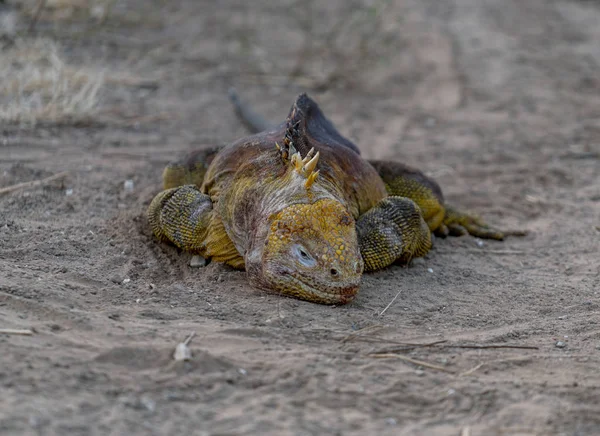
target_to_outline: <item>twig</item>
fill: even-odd
[[[487,364],[506,362],[512,361],[527,360],[528,360],[532,357],[528,356],[517,356],[517,357],[502,359],[497,359],[486,362],[482,362],[470,369],[459,374],[459,376],[465,376],[470,375],[479,369],[483,366]]]
[[[537,350],[540,347],[534,346],[530,346],[508,345],[456,345],[449,344],[442,347],[445,348],[452,348],[475,349],[533,349]]]
[[[400,350],[397,348],[390,350],[382,350],[379,352],[389,352],[402,351],[407,349],[433,347],[444,343],[448,340],[440,340],[432,342],[426,343],[412,343],[408,342],[392,341],[383,339],[375,338],[364,338],[360,338],[363,342],[378,343],[391,344],[396,345],[403,348]]]
[[[183,342],[187,347],[195,335],[195,332],[192,332]]]
[[[443,367],[418,360],[410,358],[410,357],[398,354],[390,353],[374,353],[368,355],[376,358],[397,358],[404,361],[420,366],[432,369],[451,374],[455,374],[454,372]]]
[[[33,330],[27,329],[0,329],[0,334],[15,335],[25,335],[30,336],[28,335],[33,335]]]
[[[48,0],[39,0],[39,1],[37,6],[33,17],[28,28],[28,32],[31,33],[33,32],[38,21],[44,8],[45,8],[47,1]]]
[[[183,343],[187,346],[191,341],[195,335],[195,332],[192,332],[184,341]]]
[[[526,255],[531,253],[525,251],[519,250],[493,250],[477,249],[473,249],[465,248],[460,251],[465,251],[471,253],[485,254],[508,255]],[[449,251],[438,251],[441,253],[447,254],[452,253]],[[453,251],[452,254],[456,254]]]
[[[401,292],[401,289],[390,302],[379,314],[379,316],[382,316],[387,310],[395,301],[397,299]]]
[[[459,374],[459,376],[465,376],[470,375],[476,371],[480,368],[486,363],[484,362],[482,362],[480,363],[474,367],[466,371]]]
[[[475,349],[529,349],[536,350],[540,348],[536,346],[520,345],[480,345],[476,344],[472,345],[466,344],[446,344],[448,340],[440,340],[428,343],[412,343],[389,340],[381,338],[367,337],[356,335],[351,338],[344,338],[344,342],[350,339],[354,339],[366,342],[390,344],[394,345],[410,347],[425,347],[448,348]]]
[[[20,189],[36,187],[50,182],[59,179],[63,178],[68,175],[68,171],[65,171],[43,179],[33,181],[25,182],[9,186],[0,189],[0,195],[12,192]]]
[[[600,159],[600,153],[596,152],[569,152],[567,153],[559,156],[559,158],[564,159]]]
[[[373,325],[366,327],[353,332],[344,337],[341,341],[342,343],[347,342],[354,339],[355,338],[363,335],[369,333],[382,329],[384,327],[381,325]]]

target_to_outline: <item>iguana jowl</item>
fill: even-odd
[[[162,241],[167,241],[186,251],[245,270],[250,282],[257,287],[313,302],[331,304],[347,303],[356,296],[363,271],[376,271],[398,261],[404,262],[425,255],[431,247],[431,232],[442,235],[468,233],[482,238],[503,239],[504,235],[473,217],[446,207],[440,187],[421,172],[400,163],[363,160],[357,147],[338,132],[313,100],[303,93],[296,100],[286,120],[276,128],[244,138],[224,148],[197,151],[185,159],[168,165],[163,174],[164,190],[155,197],[148,210],[149,222],[155,235]]]

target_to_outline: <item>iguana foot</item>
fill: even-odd
[[[378,161],[369,161],[378,172],[385,184],[387,190],[390,195],[406,197],[411,199],[420,207],[423,217],[431,230],[438,237],[455,236],[460,236],[468,234],[481,238],[488,239],[502,240],[507,236],[522,236],[527,233],[523,231],[502,231],[488,225],[478,217],[461,212],[445,204],[441,189],[435,181],[425,175],[420,171],[398,162]]]
[[[449,235],[454,236],[470,235],[484,239],[502,240],[507,236],[525,236],[528,232],[520,230],[500,230],[489,225],[478,217],[470,214],[461,212],[447,205],[444,219],[441,225],[434,232],[436,236],[445,237]]]
[[[382,200],[374,207],[360,217],[356,224],[360,249],[365,265],[365,271],[375,271],[386,267],[397,261],[404,263],[409,262],[412,258],[424,256],[431,249],[431,234],[428,226],[422,216],[420,208],[410,198],[391,196]]]

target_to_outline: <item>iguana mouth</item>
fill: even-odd
[[[315,298],[326,304],[340,304],[338,303],[346,304],[353,300],[358,292],[359,287],[358,283],[354,285],[339,287],[323,286],[323,288],[317,288],[293,275],[288,273],[287,276],[305,292],[308,292],[315,296]]]

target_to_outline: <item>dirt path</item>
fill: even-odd
[[[101,25],[91,26],[89,18],[42,15],[36,32],[57,42],[67,62],[106,73],[98,115],[77,123],[39,122],[34,128],[7,123],[0,132],[0,188],[69,171],[65,180],[0,195],[0,328],[35,329],[33,336],[0,335],[0,434],[65,435],[182,434],[405,435],[593,435],[600,431],[600,5],[594,1],[556,0],[411,0],[387,2],[278,2],[140,1],[117,2]],[[528,237],[497,243],[467,237],[439,240],[424,261],[366,276],[357,301],[345,307],[325,307],[267,294],[247,286],[244,274],[213,263],[200,271],[187,267],[189,257],[152,241],[142,214],[159,185],[163,164],[190,149],[230,141],[244,134],[226,98],[231,85],[273,120],[283,119],[296,93],[307,90],[343,132],[356,142],[367,157],[394,158],[422,168],[440,182],[450,203],[474,210],[498,226],[528,229]],[[171,352],[192,331],[193,360],[180,366],[172,361]],[[473,344],[537,348],[463,348]],[[399,292],[396,302],[379,315]]]

